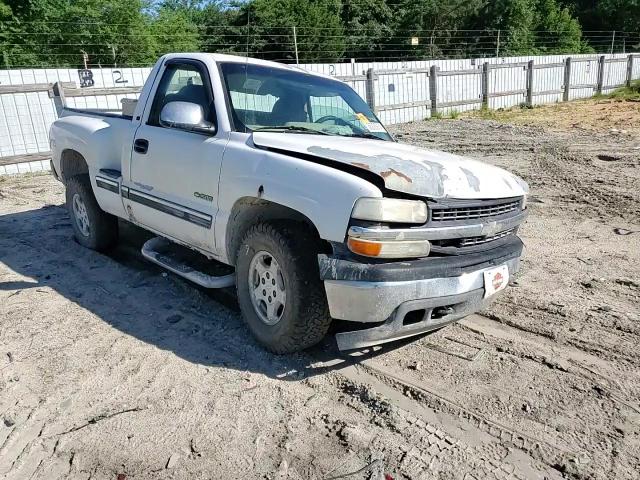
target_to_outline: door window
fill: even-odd
[[[171,102],[178,101],[194,103],[200,105],[203,109],[205,121],[213,126],[212,131],[215,130],[216,121],[213,100],[201,69],[194,65],[188,64],[171,64],[166,69],[157,88],[149,118],[147,124],[154,126],[160,126],[160,114],[164,106]]]

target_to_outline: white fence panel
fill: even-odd
[[[509,108],[526,102],[527,69],[524,63],[533,60],[535,65],[563,63],[566,55],[534,56],[443,60],[379,62],[348,62],[329,64],[302,64],[301,68],[331,76],[345,77],[362,76],[371,68],[379,72],[374,83],[374,92],[379,115],[383,123],[390,124],[421,120],[431,115],[430,80],[427,70],[434,65],[439,68],[436,84],[438,111],[444,114],[481,108],[483,75],[470,73],[447,75],[443,73],[459,70],[476,70],[481,73],[483,63],[490,63],[489,93],[522,91],[514,94],[489,96],[489,108]],[[55,102],[46,91],[0,94],[0,157],[48,152],[48,131],[57,114]],[[74,69],[36,69],[0,70],[0,86],[42,84],[61,82],[73,83],[86,89],[142,86],[152,68],[103,68],[91,70],[91,81],[83,83],[79,71]],[[598,81],[598,55],[572,55],[570,83],[575,86],[569,91],[569,99],[586,98],[595,94]],[[565,70],[560,64],[549,68],[536,68],[533,72],[534,89],[532,102],[537,105],[561,101]],[[136,98],[137,94],[69,97],[65,100],[70,107],[116,111],[120,110],[122,98]],[[614,62],[606,62],[603,74],[603,93],[608,93],[627,79],[627,56],[623,54],[607,54],[606,59],[621,59]],[[362,78],[346,80],[360,96],[366,99],[366,79]],[[635,56],[632,78],[640,78],[640,56]],[[510,63],[523,63],[517,66],[499,66]],[[418,72],[399,72],[412,69],[424,69]],[[459,104],[447,106],[451,101]]]

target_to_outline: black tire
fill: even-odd
[[[303,224],[288,222],[259,223],[249,229],[240,245],[236,261],[236,284],[238,299],[244,320],[255,337],[267,350],[279,354],[301,351],[320,342],[327,332],[331,323],[323,282],[320,279],[317,258],[317,241]],[[266,251],[278,262],[286,288],[286,302],[279,321],[274,325],[269,325],[261,319],[253,306],[249,284],[249,273],[252,260],[257,252]]]
[[[116,217],[105,212],[100,208],[94,196],[88,175],[77,175],[67,180],[66,185],[66,204],[68,209],[75,238],[82,245],[87,248],[99,251],[103,251],[108,249],[116,243],[118,239],[118,223]],[[86,210],[89,228],[84,231],[74,211],[73,201],[76,194]]]

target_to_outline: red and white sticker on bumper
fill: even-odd
[[[509,271],[507,265],[501,265],[501,266],[488,270],[484,272],[484,283],[485,291],[484,298],[487,298],[504,289],[509,284]]]

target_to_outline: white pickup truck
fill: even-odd
[[[50,130],[53,174],[66,185],[66,199],[78,243],[95,250],[106,250],[118,240],[118,217],[157,234],[141,250],[147,258],[209,289],[235,285],[243,318],[259,343],[277,354],[300,350],[319,342],[326,334],[333,319],[360,322],[352,330],[336,334],[339,349],[360,348],[434,330],[482,308],[506,285],[517,270],[523,246],[516,233],[526,216],[527,183],[507,171],[459,156],[397,143],[356,91],[340,81],[281,64],[233,56],[197,53],[164,55],[154,67],[130,116],[66,109]]]

